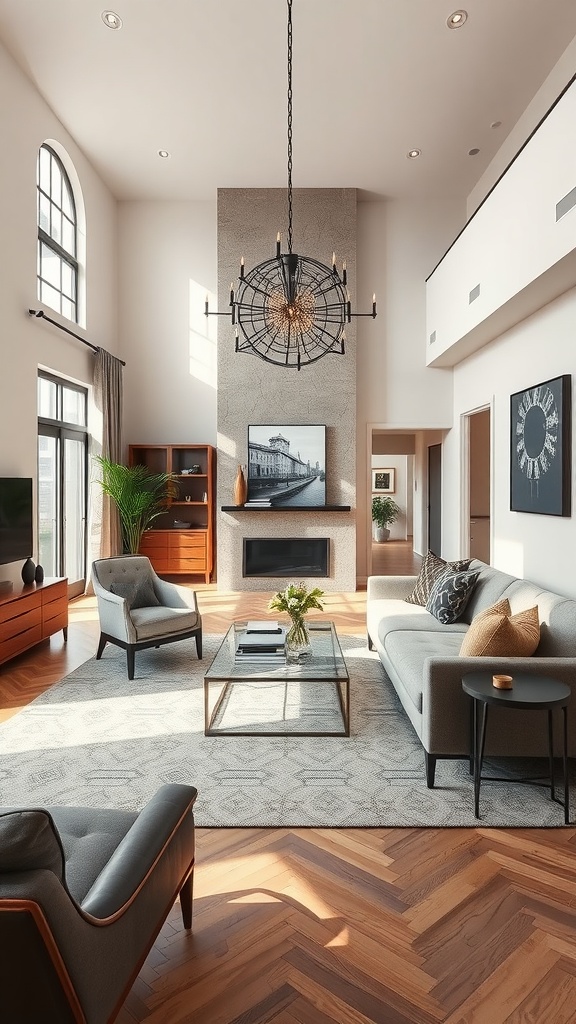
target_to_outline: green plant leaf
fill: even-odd
[[[124,553],[138,553],[142,535],[161,514],[165,512],[171,499],[177,496],[178,488],[176,478],[170,473],[151,473],[145,466],[137,465],[129,467],[113,462],[102,456],[94,456],[95,461],[99,464],[101,472],[100,484],[103,490],[114,502],[118,510],[121,526]]]
[[[323,610],[323,605],[320,600],[325,594],[318,586],[309,591],[304,582],[288,584],[284,590],[276,593],[271,599],[268,606],[270,610],[286,611],[292,618],[301,617],[312,608]]]
[[[395,522],[402,510],[390,496],[375,496],[372,500],[372,520],[375,521],[378,527],[385,528]]]

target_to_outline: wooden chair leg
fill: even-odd
[[[107,641],[101,633],[100,637],[96,656],[96,660],[100,660],[104,649],[106,645]]]
[[[179,893],[182,917],[184,928],[190,930],[192,926],[193,887],[193,870],[192,870],[181,888]]]
[[[196,634],[195,639],[198,659],[201,660],[202,658],[202,631]]]
[[[129,646],[127,649],[127,662],[128,676],[129,680],[133,680],[135,671],[135,652],[133,646]]]

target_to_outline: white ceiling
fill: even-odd
[[[111,32],[100,19],[108,0],[0,0],[0,36],[118,198],[214,199],[217,187],[283,187],[286,183],[286,0],[109,0],[109,7],[123,18],[123,28]],[[466,196],[576,32],[576,0],[294,0],[294,187],[354,187],[384,196]],[[445,22],[460,1],[470,15],[464,27],[450,32]],[[405,154],[413,146],[422,149],[420,160],[408,161]],[[170,151],[169,160],[157,157],[160,148]],[[467,154],[474,146],[481,150],[476,157]]]

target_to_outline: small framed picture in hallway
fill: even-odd
[[[395,493],[395,468],[372,469],[372,489],[373,493]]]

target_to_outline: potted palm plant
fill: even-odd
[[[394,523],[401,513],[401,509],[391,497],[387,496],[375,496],[372,500],[372,519],[374,523],[374,540],[378,542],[388,541],[390,533],[389,526]]]
[[[137,465],[128,467],[111,461],[103,456],[95,456],[95,460],[101,467],[101,476],[100,483],[104,492],[113,500],[117,508],[120,520],[123,550],[123,554],[136,554],[139,549],[142,535],[161,514],[165,512],[170,500],[177,496],[178,490],[177,482],[173,475],[168,473],[152,473],[145,466]]]

